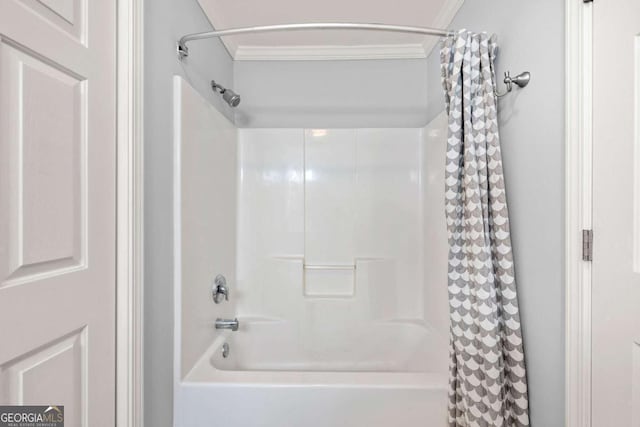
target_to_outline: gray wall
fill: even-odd
[[[239,127],[348,128],[387,127],[420,127],[425,125],[427,90],[426,60],[409,60],[300,61],[236,61],[234,71],[235,87],[242,96],[242,103],[236,114],[236,123]]]
[[[499,102],[499,117],[506,183],[509,203],[517,280],[521,310],[530,394],[531,421],[533,427],[559,427],[564,425],[564,262],[563,258],[564,234],[564,2],[555,0],[540,0],[532,2],[501,0],[467,0],[457,15],[451,27],[493,32],[498,35],[499,49],[496,65],[500,75],[507,69],[514,74],[527,70],[533,74],[528,88],[512,93]],[[428,114],[431,119],[442,110],[444,101],[440,84],[438,52],[434,51],[428,60],[429,86]]]
[[[233,85],[233,64],[224,47],[216,40],[192,42],[190,59],[181,64],[175,57],[175,42],[181,36],[187,33],[210,30],[211,26],[195,0],[154,0],[145,2],[145,196],[145,333],[144,342],[145,362],[144,383],[145,403],[145,425],[151,427],[172,427],[173,333],[173,292],[172,185],[173,161],[172,114],[173,108],[172,75],[180,74],[230,118],[232,113],[209,88],[209,80],[214,78],[223,84]]]

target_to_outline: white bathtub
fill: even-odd
[[[236,333],[224,333],[224,337],[219,337],[203,358],[217,369],[223,371],[280,371],[353,372],[391,372],[422,373],[446,363],[442,350],[447,344],[422,323],[397,321],[350,323],[342,324],[334,318],[322,321],[320,327],[328,332],[321,335],[317,332],[318,326],[277,320],[261,320],[240,318],[240,330]],[[222,358],[219,341],[224,338],[232,351],[228,358]]]
[[[445,374],[428,372],[429,361],[418,361],[416,355],[426,356],[423,347],[431,344],[423,328],[417,325],[390,325],[386,329],[399,331],[395,337],[381,327],[379,346],[381,352],[391,348],[395,353],[395,360],[405,361],[397,364],[383,364],[380,360],[390,360],[386,357],[374,357],[365,349],[359,354],[361,363],[352,364],[329,357],[324,352],[321,362],[310,362],[311,358],[296,359],[295,354],[302,355],[300,347],[282,337],[263,347],[258,353],[252,338],[258,329],[265,342],[269,327],[285,326],[278,322],[257,322],[240,318],[241,327],[238,332],[222,332],[176,389],[175,427],[223,426],[228,427],[383,427],[396,426],[409,427],[428,426],[441,427],[446,425],[447,378]],[[231,349],[227,358],[222,358],[222,346],[226,342]],[[351,351],[349,359],[357,359]],[[443,348],[440,343],[431,347]]]

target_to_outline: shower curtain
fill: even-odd
[[[448,137],[446,161],[446,213],[449,243],[448,287],[451,319],[450,336],[449,427],[516,427],[529,426],[527,384],[506,198],[499,140],[493,64],[497,47],[495,37],[463,31],[443,40],[441,52],[441,68],[448,118]]]

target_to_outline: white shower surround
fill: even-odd
[[[281,427],[286,426],[321,427],[347,425],[368,427],[446,425],[448,310],[446,290],[447,239],[444,218],[444,157],[446,141],[446,120],[442,114],[424,129],[237,129],[179,77],[175,81],[176,122],[175,209],[176,280],[174,426],[183,427],[208,425]],[[230,278],[231,301],[215,306],[210,297],[211,279],[219,272]],[[241,321],[239,332],[217,331],[212,326],[216,317],[236,317]],[[307,269],[303,266],[356,266],[352,269]],[[231,346],[230,357],[222,359],[221,348],[225,342]]]

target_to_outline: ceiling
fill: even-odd
[[[464,0],[397,0],[393,1],[369,0],[325,0],[319,1],[295,0],[198,0],[215,29],[289,23],[320,22],[355,22],[434,27],[446,27]],[[325,30],[321,31],[296,31],[253,34],[223,37],[223,41],[234,59],[265,59],[269,56],[281,56],[289,49],[289,57],[280,59],[292,59],[292,55],[312,56],[351,55],[386,55],[392,57],[390,53],[397,49],[397,56],[410,55],[417,56],[433,46],[436,38],[409,34],[366,31]],[[419,51],[407,49],[412,46],[418,47]],[[333,52],[327,52],[327,47],[331,48]],[[318,50],[313,48],[323,46]]]

